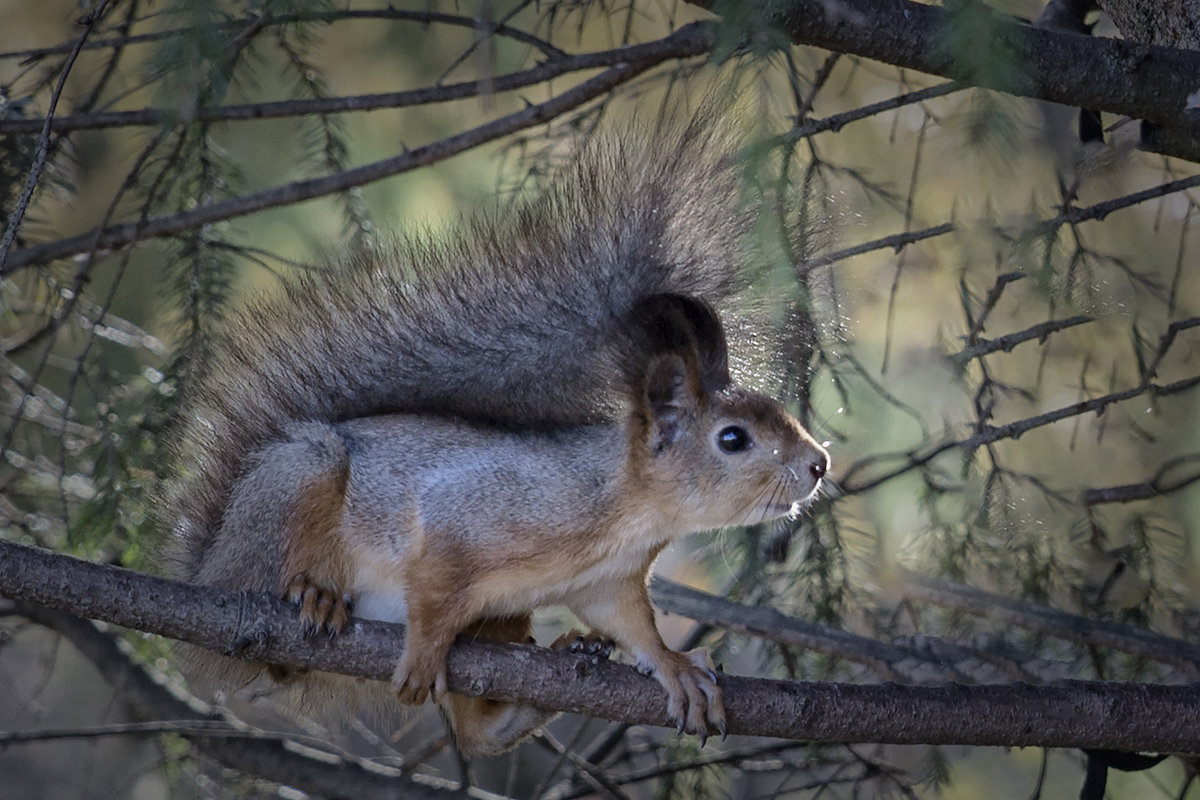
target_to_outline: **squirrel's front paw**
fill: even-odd
[[[679,731],[697,735],[703,747],[709,733],[715,731],[725,737],[727,729],[722,694],[717,682],[717,674],[706,650],[700,648],[686,653],[667,651],[651,661],[640,661],[638,667],[640,671],[655,678],[666,690],[668,697],[668,719]]]
[[[413,649],[407,647],[393,675],[392,682],[397,698],[401,703],[413,705],[423,704],[428,696],[432,695],[434,702],[441,702],[448,690],[448,682],[445,665],[446,654],[442,652],[439,657],[430,658],[428,654],[417,654],[410,658]]]
[[[332,638],[343,630],[348,620],[353,603],[350,593],[342,593],[314,581],[305,572],[294,576],[283,591],[283,600],[300,606],[300,616],[304,635],[308,637],[323,629]]]

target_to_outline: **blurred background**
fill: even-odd
[[[729,110],[754,146],[748,177],[779,189],[778,214],[804,235],[790,246],[764,245],[753,292],[775,322],[772,335],[744,345],[740,366],[751,380],[786,398],[833,457],[832,485],[808,515],[788,523],[696,536],[665,554],[657,573],[741,604],[758,605],[894,648],[875,661],[845,650],[833,637],[821,648],[689,621],[685,603],[660,623],[669,644],[703,641],[731,673],[780,678],[910,682],[1093,679],[1182,683],[1196,675],[1139,647],[1139,630],[1186,643],[1196,640],[1200,446],[1195,385],[1200,382],[1200,278],[1193,265],[1196,165],[1139,149],[1139,122],[1103,113],[1080,125],[1081,112],[787,41],[756,4],[715,4],[717,15],[686,2],[361,3],[0,0],[0,205],[7,221],[0,269],[1,533],[7,538],[144,570],[157,532],[149,510],[166,451],[163,433],[186,355],[245,298],[303,270],[336,268],[338,252],[410,234],[434,236],[448,223],[537,192],[580,139],[691,112],[720,89],[740,97]],[[732,737],[703,749],[672,734],[567,716],[509,755],[462,766],[432,711],[404,722],[369,720],[343,731],[279,717],[265,700],[245,713],[269,735],[340,749],[421,775],[512,797],[1057,797],[1079,793],[1085,755],[1061,750],[826,745]],[[198,754],[186,726],[127,727],[147,718],[97,666],[48,628],[0,604],[0,730],[0,765],[6,798],[300,796]],[[991,34],[991,10],[1035,20],[1044,2],[956,3],[942,46],[965,64]],[[1110,774],[1109,797],[1194,797],[1192,760],[1173,757],[1147,771]],[[624,59],[615,49],[644,44],[635,72],[534,124],[515,122],[521,110],[556,101]],[[120,633],[124,656],[180,690],[167,641]],[[1125,627],[1126,645],[1089,642],[1077,626],[1037,617],[1044,607]],[[697,20],[713,21],[716,43],[699,53],[681,49],[672,33]],[[543,643],[571,622],[552,608],[537,619]],[[1111,17],[1089,13],[1097,35],[1122,35]],[[1021,66],[998,59],[971,68],[1015,76]]]

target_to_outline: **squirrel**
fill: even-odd
[[[511,641],[531,640],[531,611],[562,603],[586,626],[613,642],[665,688],[670,721],[700,738],[726,729],[721,690],[706,652],[675,653],[658,633],[646,586],[650,569],[665,545],[691,532],[751,524],[796,513],[815,496],[829,467],[829,455],[780,402],[731,381],[723,319],[743,287],[757,209],[730,134],[699,116],[672,134],[593,138],[539,197],[464,223],[441,243],[411,239],[350,256],[342,268],[307,273],[285,283],[280,294],[251,302],[211,337],[182,380],[174,448],[176,468],[161,500],[177,577],[210,586],[272,592],[296,604],[306,632],[339,633],[354,616],[406,623],[406,639],[390,686],[313,672],[291,677],[280,669],[209,653],[193,653],[187,671],[222,689],[278,679],[303,710],[384,704],[378,685],[403,705],[438,701],[464,756],[502,752],[551,717],[538,709],[447,694],[446,653],[460,632]]]

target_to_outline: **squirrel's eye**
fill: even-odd
[[[750,447],[752,442],[749,433],[744,429],[738,426],[726,426],[717,435],[717,442],[720,449],[727,453],[734,453],[743,451]]]

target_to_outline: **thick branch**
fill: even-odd
[[[1188,686],[1077,682],[1042,687],[1023,684],[925,687],[787,682],[723,676],[730,733],[823,741],[1070,747],[1200,753],[1200,694]],[[180,583],[0,541],[0,594],[257,659],[387,680],[404,642],[397,626],[357,619],[338,640],[302,638],[293,610],[267,596],[229,593]],[[624,665],[528,646],[477,641],[457,643],[448,660],[452,690],[639,724],[666,725],[665,696],[656,683]]]
[[[955,20],[946,8],[903,0],[779,0],[769,5],[773,21],[797,43],[855,55],[1020,96],[1098,110],[1150,121],[1177,134],[1161,142],[1162,153],[1200,162],[1200,140],[1185,113],[1187,95],[1199,89],[1200,52],[1034,28],[1011,17],[988,11],[983,4],[969,4],[973,13],[989,13],[988,35],[973,38],[970,57],[975,65],[1003,64],[1001,69],[970,69],[955,60],[954,52],[946,43]],[[713,0],[691,0],[695,4],[718,12],[722,4]]]

